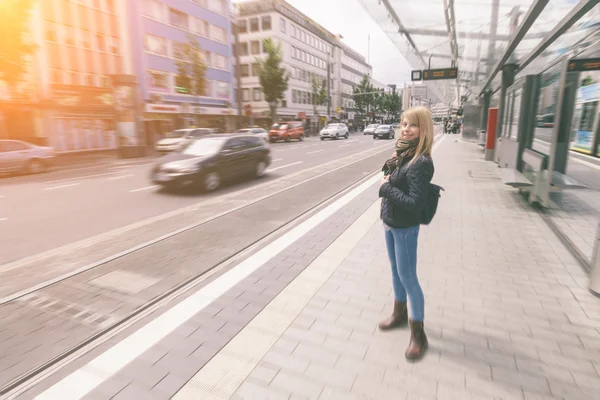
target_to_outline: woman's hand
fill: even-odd
[[[382,184],[389,182],[389,175],[384,175],[384,177],[382,179]]]

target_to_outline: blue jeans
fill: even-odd
[[[392,271],[392,280],[395,299],[400,302],[406,302],[408,297],[410,308],[410,316],[413,321],[423,322],[424,318],[424,295],[418,280],[416,271],[417,265],[417,251],[418,243],[419,225],[406,228],[395,228],[385,227],[385,234],[387,249]]]

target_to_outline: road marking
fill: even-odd
[[[274,168],[266,170],[268,171],[266,172],[271,172],[284,168],[303,163],[303,161],[298,161],[300,162],[296,162],[289,164],[288,164]]]
[[[71,187],[76,186],[81,184],[79,183],[75,183],[71,184],[56,186],[42,189],[47,191],[54,190],[55,190],[63,188]]]
[[[0,218],[0,222],[3,221],[5,221],[9,219],[7,218]]]
[[[37,396],[36,400],[73,399],[80,399],[161,340],[248,276],[345,206],[381,179],[381,173],[377,172],[370,178],[314,215],[255,253],[222,275],[121,341]]]
[[[340,148],[350,146],[350,144],[347,144],[339,146]]]
[[[157,185],[153,185],[151,186],[150,186],[142,188],[131,190],[129,191],[130,193],[142,191],[151,189],[156,188],[159,186]]]
[[[281,158],[277,159],[275,159],[271,162],[278,162],[284,160]]]
[[[323,150],[319,150],[306,153],[306,155],[313,154],[321,152],[322,152],[326,151],[322,149]]]
[[[185,299],[99,355],[37,396],[35,400],[74,399],[82,398],[153,346],[248,276],[338,211],[364,192],[381,179],[381,172],[376,172],[373,176],[286,233],[241,262],[236,266]],[[434,146],[435,150],[445,137]]]
[[[132,174],[127,174],[129,175],[124,175],[112,177],[108,178],[108,180],[116,180],[125,178],[135,176]]]
[[[66,178],[63,179],[50,181],[44,182],[46,184],[50,184],[64,182],[76,180],[85,179],[89,178],[102,176],[113,175],[113,173],[103,173],[101,174],[97,174],[84,176],[80,177]]]

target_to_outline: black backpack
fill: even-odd
[[[441,191],[446,191],[443,187],[430,183],[429,186],[427,196],[427,201],[425,206],[422,211],[421,224],[427,225],[431,222],[434,217],[436,213],[439,200],[441,196]]]

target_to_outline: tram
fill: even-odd
[[[576,102],[573,128],[572,133],[571,150],[582,153],[595,156],[600,158],[600,83],[596,83],[587,86],[583,86],[578,89]]]

